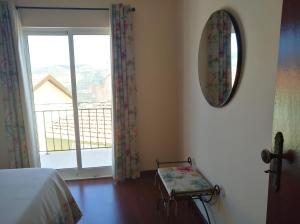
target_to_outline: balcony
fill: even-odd
[[[77,167],[76,150],[76,141],[74,123],[74,113],[72,108],[72,104],[63,104],[59,105],[55,104],[49,104],[45,105],[36,105],[36,117],[38,132],[41,166],[45,168],[54,168],[58,169],[67,168],[73,168]],[[83,168],[90,167],[112,166],[112,111],[110,103],[81,103],[78,110],[78,118],[82,164]]]

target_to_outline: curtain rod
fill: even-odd
[[[110,10],[110,8],[88,8],[72,7],[38,7],[22,6],[16,6],[16,9],[34,9],[49,10],[49,9],[52,10]],[[135,11],[135,8],[131,8],[131,11]]]

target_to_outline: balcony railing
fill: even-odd
[[[40,152],[46,152],[76,150],[76,141],[74,125],[74,114],[72,109],[54,109],[48,107],[48,109],[42,109],[36,110],[36,115],[39,140]],[[112,110],[110,106],[104,105],[93,108],[78,108],[78,115],[81,149],[87,149],[110,148],[112,145]]]

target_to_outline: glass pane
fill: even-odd
[[[81,147],[82,163],[82,167],[87,167],[112,166],[112,152],[111,148],[112,144],[112,105],[111,72],[110,43],[110,35],[74,35],[74,46],[76,78],[79,121]]]
[[[28,39],[32,78],[33,90],[38,132],[41,166],[47,168],[72,168],[77,167],[76,151],[74,127],[74,123],[71,84],[68,37],[66,36],[45,36],[29,35]]]
[[[232,33],[231,36],[231,71],[232,69],[231,74],[232,86],[233,88],[234,82],[235,84],[237,70],[238,58],[238,50],[236,34],[234,33]]]

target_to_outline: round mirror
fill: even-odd
[[[221,107],[228,103],[232,96],[237,85],[241,70],[241,46],[240,33],[236,22],[233,16],[225,10],[220,10],[213,13],[208,20],[204,28],[201,39],[198,56],[198,71],[201,89],[205,97],[209,104],[215,107]]]

